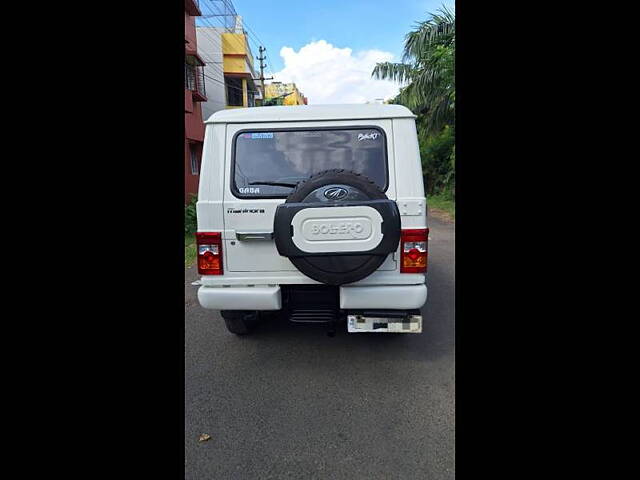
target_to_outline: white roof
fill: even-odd
[[[221,110],[213,114],[205,123],[244,123],[267,122],[306,121],[333,120],[377,119],[386,118],[415,118],[414,114],[407,108],[401,105],[377,104],[340,104],[336,105],[311,105],[253,107]]]

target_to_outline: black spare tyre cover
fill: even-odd
[[[280,255],[288,257],[298,270],[314,280],[331,285],[339,285],[355,282],[366,277],[379,268],[389,254],[396,251],[400,236],[400,215],[395,201],[389,199],[373,182],[363,175],[344,170],[327,170],[314,175],[297,186],[284,203],[278,206],[274,218],[274,234],[276,246]]]

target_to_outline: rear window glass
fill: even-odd
[[[270,197],[286,197],[293,189],[296,183],[307,178],[311,175],[329,169],[345,169],[366,175],[384,191],[387,187],[386,139],[383,130],[376,128],[358,128],[348,129],[330,129],[271,131],[244,131],[235,136],[232,190],[236,196],[243,198]]]

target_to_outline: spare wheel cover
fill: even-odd
[[[314,175],[299,185],[276,210],[274,222],[274,233],[276,246],[280,254],[288,257],[298,270],[314,280],[331,285],[339,285],[355,282],[367,277],[381,266],[389,254],[397,250],[400,234],[400,217],[396,203],[388,198],[373,182],[363,175],[344,170],[328,170]]]

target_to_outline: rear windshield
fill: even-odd
[[[366,175],[384,191],[387,187],[386,139],[383,130],[374,127],[364,128],[359,127],[347,129],[320,129],[276,131],[244,131],[235,136],[232,191],[240,198],[285,197],[294,189],[296,183],[307,178],[311,175],[329,169],[345,169]]]

